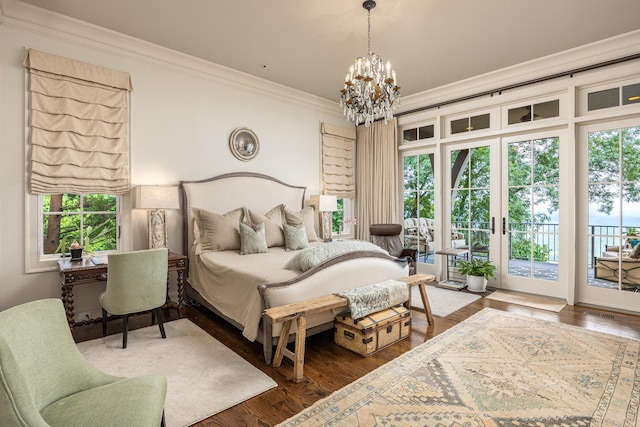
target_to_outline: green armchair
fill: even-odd
[[[79,351],[71,335],[62,302],[58,299],[46,299],[26,303],[0,312],[0,425],[33,427],[48,426],[80,427],[93,426],[164,426],[164,404],[167,386],[166,378],[159,374],[128,378],[115,377],[99,371],[85,360]]]

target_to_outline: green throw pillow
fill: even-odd
[[[301,224],[293,225],[283,224],[283,228],[284,234],[286,251],[293,251],[303,249],[309,247],[306,229],[303,223],[299,223]]]
[[[255,229],[244,223],[240,222],[239,226],[241,246],[240,247],[240,254],[244,255],[256,253],[264,253],[268,252],[268,247],[267,247],[264,223],[259,223],[255,225]]]

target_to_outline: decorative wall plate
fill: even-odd
[[[249,129],[245,128],[238,128],[233,131],[230,136],[229,141],[230,150],[237,159],[244,161],[248,161],[256,157],[259,151],[259,141],[257,135]]]

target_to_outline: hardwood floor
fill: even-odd
[[[319,400],[414,347],[437,335],[486,307],[512,312],[527,316],[579,326],[592,330],[633,338],[640,339],[640,316],[580,306],[568,306],[558,313],[533,309],[522,306],[482,298],[446,317],[436,317],[434,326],[427,327],[424,312],[412,311],[412,329],[409,338],[366,358],[333,344],[333,333],[329,331],[307,338],[303,380],[300,384],[291,382],[292,362],[286,359],[278,369],[264,364],[261,344],[248,342],[237,329],[204,309],[187,307],[183,314],[214,337],[264,372],[278,383],[277,387],[194,425],[198,427],[209,426],[272,426],[283,421]],[[90,325],[77,328],[76,336],[80,340],[93,339],[101,335],[99,325]],[[150,325],[150,315],[130,318],[130,329]],[[165,313],[165,322],[176,318],[175,310]],[[115,333],[120,326],[114,323],[108,331]]]

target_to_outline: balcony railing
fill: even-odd
[[[520,236],[529,241],[533,238],[539,248],[546,248],[547,262],[554,263],[559,262],[559,224],[555,223],[509,223],[509,253],[510,259],[522,259],[521,256],[514,255],[514,239]],[[625,243],[625,234],[632,228],[640,230],[640,226],[588,225],[589,244],[588,251],[588,267],[593,268],[594,257],[600,257],[609,246],[619,246]],[[490,223],[474,223],[472,229],[466,229],[462,223],[456,223],[456,227],[458,231],[463,233],[468,243],[473,247],[487,246],[490,229]]]

